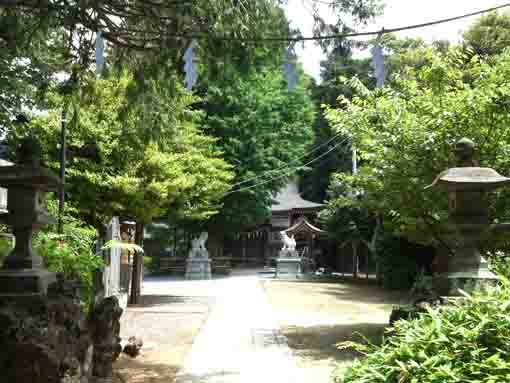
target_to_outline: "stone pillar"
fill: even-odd
[[[285,249],[280,250],[278,258],[276,260],[276,266],[275,277],[277,278],[283,275],[293,278],[299,278],[302,273],[302,260],[298,253],[295,249]]]

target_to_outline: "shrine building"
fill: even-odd
[[[283,244],[280,232],[285,231],[289,236],[294,235],[297,244],[296,249],[300,256],[311,259],[320,264],[324,262],[324,257],[328,251],[330,244],[327,233],[319,228],[317,224],[318,213],[324,205],[303,199],[300,194],[296,181],[291,181],[277,193],[273,200],[270,218],[263,224],[240,233],[225,247],[225,255],[231,258],[233,264],[254,265],[252,266],[273,265]]]

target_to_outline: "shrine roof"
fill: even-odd
[[[296,223],[284,231],[289,235],[293,235],[301,232],[312,233],[317,234],[326,233],[325,231],[311,224],[305,217],[300,217],[296,222]]]
[[[272,212],[283,212],[290,211],[296,209],[313,209],[318,210],[324,205],[306,200],[301,197],[299,193],[298,186],[296,181],[290,181],[285,187],[281,189],[273,199],[273,203],[271,208]]]

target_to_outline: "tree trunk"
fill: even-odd
[[[131,290],[129,304],[138,304],[140,300],[141,292],[141,280],[143,272],[143,254],[141,253],[135,252],[133,259],[133,263],[131,283]],[[135,244],[143,248],[143,240],[144,224],[136,222],[135,240]]]
[[[382,219],[380,216],[376,216],[376,225],[374,229],[373,235],[371,240],[371,244],[369,248],[372,254],[373,258],[375,262],[376,270],[376,280],[379,285],[382,285],[382,281],[380,273],[380,261],[377,252],[377,242],[379,235],[379,233],[382,228]]]

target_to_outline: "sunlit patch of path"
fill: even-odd
[[[297,365],[285,339],[281,334],[277,320],[257,276],[233,276],[233,277],[205,282],[203,287],[208,289],[207,294],[214,295],[215,304],[204,326],[196,339],[183,367],[177,376],[177,383],[297,383],[301,380]]]

